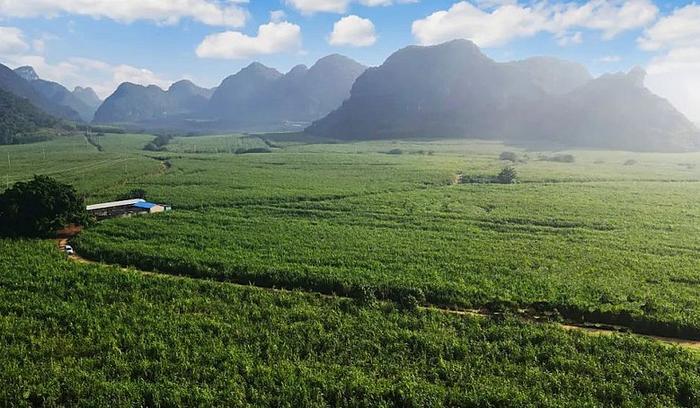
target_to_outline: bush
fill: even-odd
[[[85,206],[83,198],[78,196],[73,187],[46,176],[36,176],[30,182],[18,182],[11,188],[0,194],[0,234],[8,236],[39,237],[47,237],[52,235],[58,230],[70,224],[86,224],[89,219]]]
[[[122,195],[118,197],[119,200],[138,199],[145,199],[147,194],[145,190],[141,188],[137,188],[131,190],[125,194]]]
[[[519,158],[517,154],[513,152],[505,151],[500,154],[499,159],[499,160],[506,161],[517,162]]]
[[[624,163],[624,166],[632,166],[637,164],[637,161],[632,159],[628,160]]]
[[[365,306],[374,306],[377,302],[377,298],[375,292],[373,288],[367,285],[361,285],[357,290],[357,292],[354,297],[356,297],[358,303]]]
[[[158,135],[155,139],[147,144],[144,148],[144,150],[149,151],[164,151],[166,150],[165,146],[169,144],[174,137],[173,135]]]
[[[393,155],[402,155],[403,153],[403,151],[401,149],[397,148],[393,149],[392,149],[386,152],[386,154]]]
[[[237,154],[247,154],[266,153],[270,153],[273,151],[272,150],[266,147],[256,147],[254,148],[240,148],[236,149],[234,153]]]
[[[496,178],[496,182],[502,184],[513,184],[517,183],[517,172],[515,168],[511,166],[504,167]]]
[[[564,163],[573,163],[575,162],[575,158],[573,155],[569,154],[557,154],[553,156],[542,156],[541,159],[543,161],[557,162]]]

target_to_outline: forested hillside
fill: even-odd
[[[41,111],[25,99],[20,98],[6,91],[0,90],[0,144],[15,144],[31,142],[32,141],[45,140],[47,136],[37,134],[38,130],[56,125],[58,121],[53,117]]]

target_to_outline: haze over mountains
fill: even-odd
[[[121,84],[115,92],[105,100],[95,114],[94,122],[98,123],[155,125],[164,124],[164,120],[177,118],[196,113],[200,109],[208,103],[212,90],[201,88],[189,81],[184,80],[175,83],[166,91],[154,85],[145,86],[128,83]]]
[[[77,88],[72,92],[57,83],[40,79],[31,67],[21,67],[14,71],[0,64],[0,89],[27,101],[42,111],[64,119],[171,132],[254,131],[304,130],[305,134],[330,140],[474,138],[500,140],[516,144],[549,148],[581,147],[653,151],[700,150],[700,130],[667,101],[655,95],[644,86],[644,72],[640,69],[593,78],[583,65],[553,58],[539,57],[500,64],[487,57],[471,41],[455,40],[441,45],[425,47],[411,46],[395,52],[381,66],[368,69],[355,61],[339,55],[330,55],[319,60],[310,69],[300,64],[285,74],[256,62],[223,80],[218,88],[206,89],[185,80],[174,83],[169,89],[125,83],[102,103],[90,88]],[[4,109],[18,101],[4,95]],[[13,111],[28,112],[25,105]]]
[[[700,146],[700,131],[667,101],[653,94],[643,86],[644,72],[636,69],[628,74],[605,75],[592,80],[584,67],[563,61],[542,58],[508,63],[498,63],[485,56],[474,43],[466,40],[455,40],[441,45],[426,47],[407,47],[391,55],[382,66],[368,69],[353,85],[350,98],[337,110],[309,127],[305,133],[319,137],[347,140],[359,139],[432,138],[462,137],[501,140],[513,143],[551,147],[577,147],[667,151],[697,150]]]
[[[86,122],[90,122],[93,118],[95,112],[100,103],[99,98],[97,99],[97,103],[88,96],[86,97],[86,93],[92,92],[93,97],[97,97],[93,90],[89,88],[77,92],[88,99],[85,100],[58,83],[44,80],[38,76],[32,67],[28,66],[16,68],[14,72],[24,79],[41,95],[47,100],[57,105],[63,106],[71,109],[78,113],[81,119]]]
[[[104,102],[95,116],[96,123],[129,124],[146,128],[176,128],[180,130],[276,130],[292,128],[297,124],[297,130],[337,108],[348,96],[354,80],[367,68],[352,60],[339,55],[331,55],[321,59],[310,68],[301,65],[294,68],[287,74],[254,62],[237,73],[226,78],[217,88],[209,90],[198,87],[188,81],[182,81],[175,84],[166,92],[155,86],[146,87],[130,84],[124,84]]]
[[[55,101],[47,98],[35,89],[31,82],[26,80],[11,69],[4,65],[0,64],[0,89],[13,94],[18,97],[28,100],[34,106],[51,115],[64,119],[80,121],[80,115],[73,109]]]

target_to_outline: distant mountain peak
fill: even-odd
[[[466,40],[456,40],[433,46],[411,46],[395,52],[381,66],[367,70],[354,82],[350,98],[344,101],[342,106],[306,129],[307,134],[334,139],[448,138],[453,137],[492,139],[525,145],[557,146],[652,151],[682,151],[700,148],[700,131],[669,103],[644,87],[644,70],[634,69],[628,73],[609,74],[593,79],[583,65],[573,62],[541,57],[527,60],[504,63],[497,62],[484,55],[474,43]]]
[[[93,116],[95,111],[103,101],[101,99],[91,87],[84,87],[76,86],[72,92],[74,96],[80,100],[89,107],[91,108]]]
[[[358,62],[348,57],[338,54],[332,54],[319,59],[309,70],[313,71],[322,70],[333,69],[337,67],[343,67],[347,69],[359,70],[363,70],[367,68]]]
[[[191,81],[186,79],[184,79],[179,81],[175,82],[169,87],[169,91],[174,89],[181,88],[192,88],[197,86]]]
[[[294,76],[297,75],[301,75],[307,72],[308,71],[308,67],[304,64],[300,64],[295,66],[286,74]]]
[[[642,67],[636,66],[627,74],[627,78],[633,82],[636,86],[640,87],[644,87],[644,83],[647,75],[647,73]]]
[[[39,80],[40,78],[35,71],[33,67],[29,66],[21,66],[23,67],[16,68],[14,71],[15,73],[27,81],[31,82],[34,81]]]

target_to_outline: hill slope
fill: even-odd
[[[366,68],[360,64],[341,55],[330,55],[319,60],[310,68],[300,65],[285,74],[256,62],[252,63],[235,74],[228,77],[215,89],[200,88],[188,81],[181,81],[172,85],[167,92],[153,86],[145,87],[132,84],[123,84],[104,102],[95,115],[95,122],[129,124],[142,127],[188,131],[204,131],[278,130],[304,126],[328,114],[348,98],[353,82]]]
[[[334,139],[430,138],[461,137],[504,140],[524,144],[641,150],[669,151],[690,150],[700,147],[700,131],[669,103],[646,89],[638,71],[629,74],[609,75],[593,80],[585,69],[576,64],[547,58],[539,58],[511,63],[498,63],[488,58],[471,41],[457,40],[432,47],[409,47],[392,54],[382,66],[368,70],[356,80],[348,100],[337,110],[308,128],[306,132],[312,135]]]
[[[208,117],[219,121],[222,127],[279,129],[301,123],[309,123],[326,115],[337,107],[350,96],[349,92],[355,79],[367,68],[355,61],[343,56],[335,54],[320,59],[311,68],[301,65],[295,67],[285,75],[258,63],[254,63],[224,81],[212,98],[206,113]]]
[[[98,123],[137,123],[161,120],[182,115],[192,114],[206,105],[210,91],[199,87],[188,81],[181,81],[174,84],[166,91],[154,85],[144,86],[128,83],[121,84],[115,92],[104,101],[95,114],[94,121]]]
[[[80,100],[86,105],[93,109],[93,114],[98,109],[102,102],[102,101],[92,88],[88,87],[86,88],[80,87],[76,87],[72,92],[74,96]]]
[[[24,143],[42,139],[33,133],[40,129],[53,126],[57,123],[57,119],[54,118],[35,107],[28,100],[20,98],[9,92],[0,89],[0,145]]]
[[[4,65],[0,64],[0,89],[11,93],[20,98],[26,99],[36,107],[54,116],[70,120],[80,121],[80,115],[73,109],[55,102],[45,97],[40,93],[27,81],[12,70]]]

